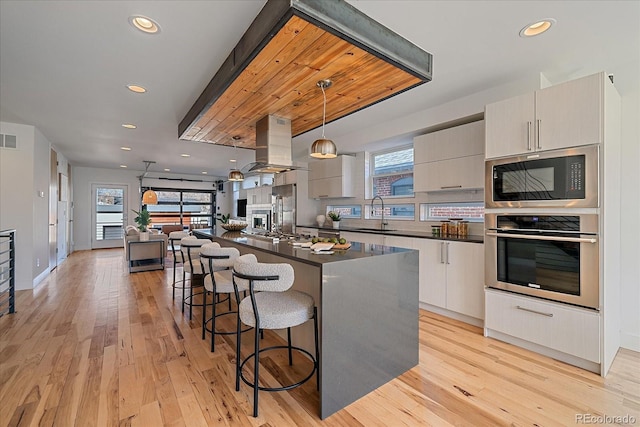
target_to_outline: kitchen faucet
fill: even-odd
[[[386,225],[388,225],[384,220],[384,211],[385,213],[384,201],[382,197],[378,195],[377,195],[372,198],[370,206],[371,211],[371,215],[373,218],[374,212],[374,201],[378,198],[381,202],[382,207],[381,220],[381,225],[380,229],[384,232]]]

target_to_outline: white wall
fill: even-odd
[[[127,224],[134,225],[131,209],[140,209],[141,196],[139,192],[139,176],[141,172],[131,170],[91,168],[85,167],[73,167],[72,176],[74,191],[74,207],[73,211],[74,223],[73,250],[84,250],[91,249],[92,200],[91,191],[92,184],[112,184],[128,186],[127,211]]]
[[[17,136],[17,149],[0,148],[0,229],[16,229],[16,290],[30,289],[35,286],[34,279],[48,269],[48,250],[49,162],[51,145],[44,135],[33,126],[0,122],[0,133]],[[44,191],[44,197],[40,197],[38,191]]]
[[[34,149],[34,127],[3,122],[0,122],[0,133],[17,136],[17,149],[0,148],[0,229],[16,229],[16,290],[29,289],[33,287],[32,281],[33,227],[33,208],[36,195],[34,191],[33,167]]]

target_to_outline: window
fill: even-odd
[[[467,202],[463,203],[442,203],[420,204],[420,221],[436,221],[445,220],[451,218],[461,218],[464,220],[472,222],[484,222],[484,202]]]
[[[409,197],[413,196],[413,147],[404,147],[396,150],[376,153],[371,154],[371,175],[373,192],[372,197],[378,195],[384,197]]]
[[[180,224],[196,228],[208,228],[215,224],[213,215],[215,202],[215,197],[214,192],[210,191],[187,190],[155,189],[154,190],[158,196],[158,205],[147,205],[147,210],[151,213],[152,225],[155,229],[164,225]]]
[[[362,209],[361,205],[331,205],[327,207],[327,212],[332,211],[339,213],[342,218],[356,218],[358,219],[362,217]]]
[[[385,203],[384,215],[385,219],[402,220],[415,220],[415,204],[389,204]],[[382,215],[382,205],[378,202],[376,202],[373,207],[373,212],[371,212],[371,207],[367,205],[367,219],[381,219]]]

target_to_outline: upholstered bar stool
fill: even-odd
[[[240,379],[254,389],[254,417],[258,416],[258,391],[283,391],[292,389],[301,385],[307,381],[316,373],[317,381],[319,387],[318,369],[319,363],[317,309],[311,296],[305,293],[290,289],[294,281],[294,271],[292,265],[281,263],[259,263],[249,258],[244,259],[240,256],[234,265],[233,276],[236,296],[238,299],[240,286],[249,287],[249,295],[240,302],[238,309],[236,360],[236,391],[240,391]],[[289,365],[292,365],[292,349],[306,354],[313,361],[313,368],[307,376],[298,382],[280,387],[264,387],[259,385],[260,353],[277,349],[288,349]],[[302,324],[311,319],[314,321],[315,346],[315,357],[306,350],[291,345],[291,328]],[[287,345],[273,346],[259,349],[259,331],[264,329],[287,329]],[[241,361],[241,323],[255,328],[254,352]],[[254,359],[253,383],[247,380],[243,374],[243,367],[250,359]]]
[[[184,259],[181,252],[180,247],[180,241],[184,238],[189,237],[189,233],[182,231],[174,231],[169,233],[169,244],[171,249],[173,261],[173,276],[172,289],[172,299],[175,300],[176,278],[176,268],[178,264],[184,265]],[[191,238],[195,239],[195,235]]]
[[[189,319],[192,319],[192,312],[193,306],[201,306],[204,304],[198,303],[194,303],[194,297],[198,295],[203,295],[205,291],[194,293],[195,288],[203,287],[202,279],[203,273],[203,268],[200,259],[200,252],[201,246],[211,242],[207,239],[200,239],[189,236],[180,241],[181,252],[184,259],[182,283],[182,311],[184,314],[185,305],[189,305]],[[186,274],[189,273],[189,295],[185,295],[186,287]]]
[[[235,335],[237,332],[235,327],[233,331],[216,331],[216,321],[217,317],[229,315],[236,315],[236,311],[232,311],[231,300],[231,296],[234,292],[232,273],[232,268],[236,260],[240,255],[239,251],[235,248],[231,247],[222,248],[218,243],[213,242],[203,245],[200,252],[201,259],[204,269],[205,276],[204,278],[205,296],[203,312],[202,333],[203,340],[207,331],[211,332],[211,352],[215,352],[215,335]],[[211,318],[207,318],[207,293],[211,293],[213,297],[212,306],[212,314]],[[217,313],[217,305],[224,302],[228,302],[228,310],[221,313]],[[247,287],[240,285],[238,288],[239,292],[245,292],[246,296]],[[240,332],[245,332],[252,328],[248,327]],[[220,299],[219,296],[226,294],[226,298]],[[208,322],[211,322],[211,329],[207,328]]]

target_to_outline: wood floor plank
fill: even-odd
[[[119,394],[118,406],[119,412],[119,421],[126,420],[137,415],[142,404],[142,395],[144,388],[144,379],[140,379],[136,378],[136,368],[134,363],[133,365],[120,366],[118,370],[118,378],[119,384],[118,388]]]
[[[576,414],[633,416],[640,424],[640,354],[622,348],[606,378],[514,346],[481,336],[483,329],[422,310],[419,316],[419,365],[324,420],[318,419],[318,397],[315,380],[289,392],[260,393],[259,418],[252,418],[253,397],[251,389],[243,383],[240,392],[235,391],[235,336],[216,336],[216,353],[209,352],[210,337],[201,341],[201,308],[194,307],[192,320],[180,311],[180,289],[173,301],[171,285],[173,269],[128,274],[121,249],[75,252],[34,290],[17,292],[18,314],[0,317],[0,426],[19,425],[46,426],[225,426],[260,427],[317,426],[365,427],[376,426],[555,426],[576,425]],[[261,358],[260,383],[274,385],[306,370],[309,360],[295,361],[293,370],[287,370],[284,356],[274,354]],[[235,316],[222,316],[217,326],[224,330],[235,330]],[[243,335],[242,355],[251,353],[253,331]],[[282,342],[276,335],[266,331],[263,345],[268,346]]]
[[[119,403],[118,393],[119,381],[119,374],[117,356],[117,349],[115,345],[105,347],[102,364],[102,371],[100,375],[100,394],[98,400],[98,411],[96,424],[101,427],[108,426],[116,426],[119,422],[119,413],[118,409]]]

